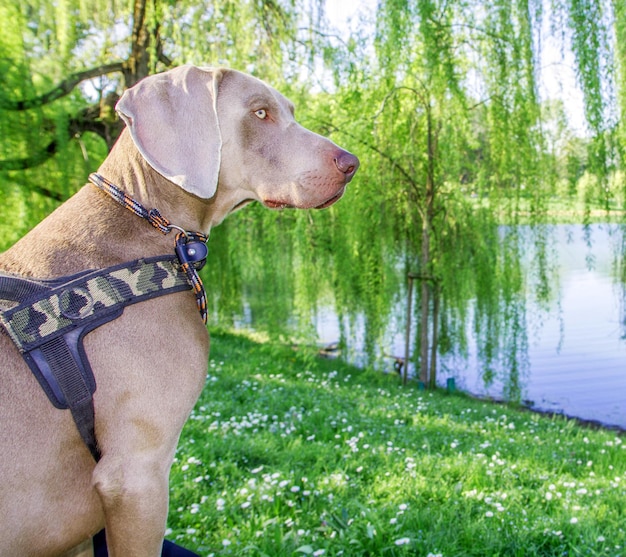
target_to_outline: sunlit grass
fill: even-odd
[[[440,555],[445,556],[626,555],[626,444],[615,431],[591,430],[561,418],[552,418],[441,392],[431,393],[400,387],[396,377],[360,370],[339,362],[306,358],[289,348],[277,348],[229,335],[213,335],[209,374],[203,395],[185,428],[173,468],[168,538],[206,555],[295,556],[300,555],[365,556]]]

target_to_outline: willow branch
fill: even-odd
[[[42,106],[50,103],[71,93],[78,84],[86,80],[116,72],[121,72],[124,68],[124,62],[118,62],[107,64],[83,71],[72,74],[61,82],[54,88],[46,93],[31,99],[16,101],[0,97],[0,108],[5,110],[22,111]]]

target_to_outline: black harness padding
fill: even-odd
[[[0,299],[17,304],[0,312],[0,320],[6,333],[11,337],[51,402],[57,408],[70,410],[82,438],[96,461],[101,459],[95,436],[93,394],[96,389],[96,382],[83,345],[83,337],[94,329],[120,316],[126,306],[156,297],[193,288],[177,256],[171,255],[133,261],[105,269],[85,272],[55,280],[38,280],[0,274]],[[196,269],[203,264],[203,260],[197,262]]]

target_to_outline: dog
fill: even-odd
[[[82,440],[70,412],[53,407],[10,337],[0,333],[0,478],[0,555],[10,557],[73,555],[90,546],[90,538],[104,527],[111,557],[155,557],[161,554],[168,509],[168,477],[181,431],[205,383],[210,341],[191,290],[147,300],[125,308],[122,315],[85,335],[84,345],[97,385],[94,395],[95,433],[101,457],[97,463]],[[127,126],[97,172],[143,206],[156,209],[178,229],[208,232],[231,213],[256,200],[271,209],[328,207],[340,198],[360,165],[357,157],[295,122],[293,104],[265,82],[235,70],[185,65],[144,79],[124,93],[115,108]],[[133,260],[172,253],[173,237],[161,233],[91,184],[87,184],[0,257],[0,271],[23,277],[50,278],[71,275],[87,269],[102,269]]]

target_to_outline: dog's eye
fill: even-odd
[[[256,110],[254,113],[259,119],[263,120],[267,118],[267,111],[264,109],[258,109],[260,110]]]

